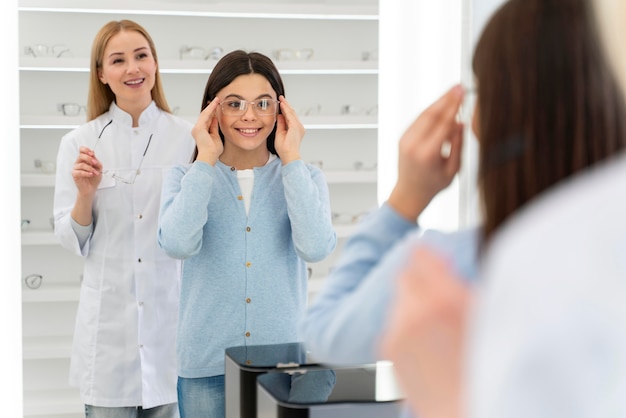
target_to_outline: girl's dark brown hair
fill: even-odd
[[[259,74],[266,78],[276,93],[278,97],[285,94],[283,82],[278,70],[270,58],[260,53],[254,52],[248,52],[241,50],[235,50],[222,57],[215,66],[211,73],[207,82],[202,100],[201,111],[216,97],[217,93],[232,82],[236,78],[242,75],[253,74]],[[276,129],[276,124],[267,139],[267,147],[270,152],[277,155],[274,144]],[[196,147],[192,157],[192,161],[196,160],[198,151]],[[220,136],[224,142],[223,134],[220,129]]]
[[[571,175],[613,155],[626,144],[626,109],[621,91],[604,54],[590,3],[585,0],[509,0],[495,13],[486,26],[475,49],[473,68],[477,82],[478,102],[478,137],[480,142],[478,184],[483,204],[484,244],[488,242],[494,231],[515,211],[546,189]]]

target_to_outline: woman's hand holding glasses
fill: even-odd
[[[77,187],[80,195],[91,196],[95,195],[98,186],[102,178],[102,163],[97,159],[93,150],[82,145],[79,150],[79,154],[75,162],[72,172],[72,176]]]

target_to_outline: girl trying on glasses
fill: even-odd
[[[208,80],[202,102],[202,111],[192,132],[197,144],[193,165],[173,168],[164,181],[158,242],[171,256],[184,259],[178,341],[179,403],[181,417],[224,417],[224,350],[228,347],[282,343],[298,341],[298,324],[304,313],[307,300],[307,262],[318,262],[330,254],[336,246],[336,236],[332,226],[329,193],[323,173],[318,167],[304,163],[300,157],[300,147],[305,129],[286,99],[282,80],[277,69],[269,58],[261,54],[235,51],[226,55],[217,63]]]

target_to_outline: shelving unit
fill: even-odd
[[[137,21],[149,31],[156,44],[163,83],[170,105],[186,120],[195,121],[206,80],[217,60],[181,59],[181,47],[185,45],[206,48],[221,47],[225,52],[237,48],[262,52],[273,57],[284,79],[288,99],[298,112],[307,131],[302,147],[303,159],[324,169],[329,186],[333,211],[349,219],[376,206],[377,176],[378,28],[378,0],[275,0],[259,3],[249,1],[173,0],[123,2],[119,0],[85,2],[80,0],[19,0],[20,141],[21,155],[22,218],[30,220],[22,232],[22,270],[24,275],[39,274],[44,275],[41,287],[33,290],[23,285],[24,415],[35,418],[82,417],[84,413],[77,390],[68,385],[69,361],[74,319],[79,294],[82,260],[58,246],[50,222],[54,184],[54,165],[61,136],[85,122],[84,113],[75,117],[64,116],[58,110],[58,103],[86,104],[91,43],[99,27],[111,20],[130,19]],[[342,222],[335,225],[339,240],[338,250],[325,261],[313,264],[310,290],[311,298],[319,288],[345,238],[352,232],[354,224]],[[28,55],[27,50],[38,45],[64,45],[69,51],[58,57]],[[310,49],[314,51],[309,60],[277,60],[275,53],[281,49]]]

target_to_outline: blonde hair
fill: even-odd
[[[92,120],[109,110],[110,105],[115,99],[115,95],[109,85],[102,83],[99,77],[99,72],[102,68],[105,48],[112,37],[117,34],[124,31],[135,31],[142,35],[147,41],[157,66],[155,77],[155,84],[151,91],[152,97],[158,107],[166,112],[171,113],[170,109],[165,97],[159,72],[158,61],[156,50],[153,40],[145,29],[140,25],[135,22],[128,20],[110,21],[102,27],[97,34],[94,39],[91,51],[90,70],[90,76],[87,109],[87,121]]]

